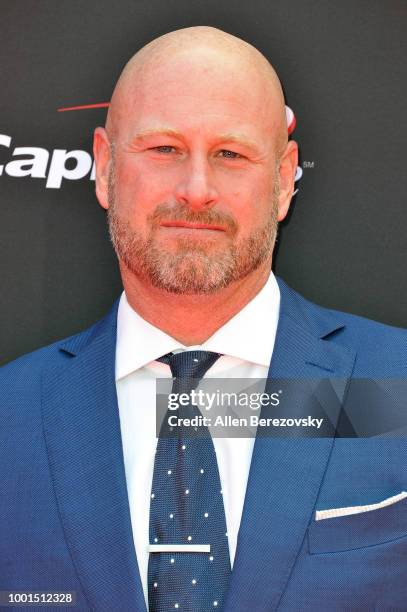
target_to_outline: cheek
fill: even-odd
[[[174,177],[170,176],[170,173],[157,170],[157,168],[148,163],[144,163],[140,160],[134,160],[134,161],[123,163],[116,170],[116,191],[119,198],[121,196],[123,202],[128,205],[141,204],[145,207],[150,208],[167,201],[173,190]]]
[[[226,173],[218,173],[216,177],[221,194],[226,198],[232,198],[239,202],[243,205],[248,202],[256,203],[261,200],[266,201],[269,197],[272,191],[272,177],[270,177],[270,173],[262,168],[253,167],[241,170],[235,169]]]
[[[146,176],[130,167],[128,165],[116,170],[115,192],[116,206],[119,211],[121,216],[124,217],[134,226],[143,227],[145,219],[152,211],[154,207],[155,197],[154,189]]]
[[[142,187],[142,174],[137,169],[134,164],[126,163],[122,163],[116,165],[116,193],[124,197],[129,196],[133,193],[134,195],[138,193]]]
[[[224,186],[222,199],[230,210],[239,224],[241,233],[247,233],[254,226],[262,225],[270,215],[272,207],[273,198],[269,182],[263,181],[234,181]]]

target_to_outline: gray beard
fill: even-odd
[[[110,237],[117,256],[134,275],[149,279],[152,285],[173,294],[211,294],[245,277],[256,269],[271,256],[277,233],[277,200],[280,186],[275,185],[273,203],[270,216],[265,226],[256,229],[247,237],[234,241],[233,237],[237,232],[238,226],[232,217],[212,209],[196,213],[181,205],[175,209],[165,204],[159,205],[150,220],[152,230],[146,239],[126,221],[121,219],[118,213],[115,201],[114,172],[113,167],[109,177],[109,197],[108,220]],[[174,220],[182,220],[193,223],[202,223],[226,226],[232,237],[229,245],[221,251],[217,249],[211,252],[207,240],[201,242],[195,239],[179,238],[176,251],[168,251],[158,247],[154,235],[154,224],[158,225],[159,219]]]

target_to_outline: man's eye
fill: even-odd
[[[230,159],[237,159],[242,157],[241,155],[233,151],[227,150],[222,150],[221,149],[220,154],[223,158]]]
[[[154,148],[152,149],[161,153],[172,153],[175,149],[175,147],[168,145],[165,145],[163,146],[152,147]]]

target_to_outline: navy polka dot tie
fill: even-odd
[[[208,612],[222,609],[231,572],[224,507],[215,450],[208,428],[199,427],[199,437],[191,437],[186,428],[178,428],[174,437],[159,437],[155,459],[150,506],[150,525],[149,529],[150,549],[148,576],[149,612],[168,612],[176,610],[183,612]],[[217,353],[202,351],[188,351],[175,354],[168,354],[158,360],[170,365],[173,378],[172,393],[189,393],[198,386],[199,381],[221,355]],[[177,417],[200,415],[199,409],[191,404],[185,408],[179,407]]]

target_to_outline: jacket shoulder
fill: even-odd
[[[380,365],[382,370],[386,370],[385,363],[391,364],[391,371],[396,364],[396,370],[407,371],[407,330],[379,322],[357,315],[321,306],[312,302],[305,298],[279,279],[279,283],[282,299],[282,303],[287,315],[297,320],[301,320],[312,333],[323,339],[356,351],[358,365],[367,363],[371,366],[375,364]]]
[[[72,358],[72,354],[86,346],[98,333],[103,326],[113,323],[117,309],[118,299],[108,314],[84,330],[72,335],[58,340],[50,344],[23,355],[8,363],[0,368],[0,394],[3,399],[18,394],[21,402],[26,394],[31,401],[35,398],[35,394],[40,387],[42,374],[45,369],[62,365]]]

